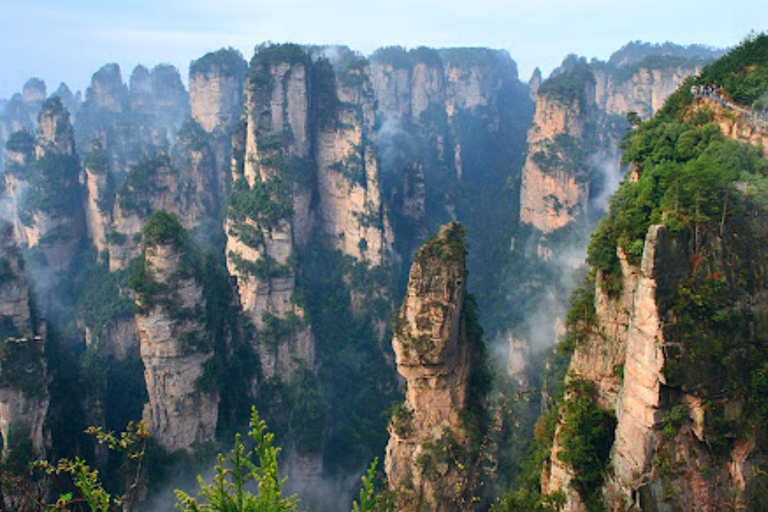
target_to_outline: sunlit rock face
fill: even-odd
[[[443,227],[438,235],[429,241],[418,251],[411,270],[407,293],[399,313],[392,343],[395,352],[398,371],[406,380],[406,400],[395,412],[390,424],[385,466],[389,488],[394,492],[400,510],[457,510],[467,497],[469,474],[466,449],[469,440],[465,415],[469,400],[482,399],[469,396],[470,378],[477,362],[472,343],[468,336],[466,315],[463,311],[466,289],[466,276],[463,228],[455,222]],[[452,453],[453,457],[446,458],[444,453]]]

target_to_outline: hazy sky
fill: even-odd
[[[327,44],[345,44],[366,54],[381,46],[397,44],[405,46],[484,46],[508,50],[519,66],[522,79],[527,80],[536,65],[547,73],[569,53],[604,58],[627,42],[638,39],[652,42],[701,43],[716,46],[733,46],[752,30],[768,30],[768,2],[764,0],[685,0],[523,0],[116,0],[0,0],[0,99],[20,90],[27,78],[34,76],[45,79],[50,94],[63,80],[74,90],[84,90],[93,72],[107,62],[119,63],[126,81],[136,63],[152,66],[167,62],[177,66],[185,78],[190,60],[224,46],[234,46],[250,59],[254,46],[263,41]]]

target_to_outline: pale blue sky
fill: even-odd
[[[126,81],[135,64],[174,63],[185,78],[190,60],[224,46],[235,46],[249,59],[256,44],[264,41],[327,44],[345,44],[366,54],[381,46],[397,44],[407,46],[484,46],[508,50],[519,66],[522,79],[526,80],[537,65],[547,74],[568,53],[604,58],[630,40],[725,46],[737,44],[748,32],[768,29],[768,3],[764,0],[710,1],[636,0],[389,0],[385,1],[343,0],[0,0],[0,99],[20,90],[27,78],[35,76],[45,79],[50,93],[64,80],[73,90],[84,90],[93,72],[107,62],[119,63]]]

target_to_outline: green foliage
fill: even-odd
[[[251,219],[263,224],[266,228],[276,226],[280,220],[290,217],[293,210],[293,203],[289,184],[279,176],[273,176],[265,181],[256,181],[251,188],[243,177],[235,182],[228,199],[228,217],[237,222],[242,222],[247,219]]]
[[[30,397],[42,398],[46,391],[46,377],[44,369],[45,360],[42,341],[32,337],[15,339],[10,338],[0,341],[0,387],[6,387],[20,391]]]
[[[147,216],[151,214],[151,197],[160,190],[157,186],[156,181],[158,174],[171,168],[170,157],[165,153],[160,153],[153,156],[144,157],[137,163],[130,168],[117,195],[118,202],[123,212],[133,212],[140,216]]]
[[[171,245],[180,250],[184,249],[189,243],[186,232],[175,213],[167,213],[165,210],[160,210],[153,213],[144,225],[143,232],[144,243],[148,246],[159,245]]]
[[[86,432],[96,437],[99,444],[105,444],[110,450],[122,453],[125,459],[134,469],[134,483],[124,495],[118,496],[106,490],[99,476],[98,470],[91,468],[85,460],[78,457],[71,459],[60,459],[55,465],[45,461],[36,461],[31,465],[50,475],[69,475],[78,491],[77,495],[72,492],[61,495],[55,503],[45,507],[46,512],[67,512],[76,503],[85,502],[91,512],[112,512],[126,508],[130,509],[136,502],[142,461],[144,457],[149,433],[143,421],[136,424],[130,423],[124,432],[117,435],[92,426]]]
[[[157,303],[161,293],[165,291],[167,287],[156,281],[151,271],[147,266],[146,260],[142,257],[135,261],[130,268],[127,284],[137,294],[138,304],[137,308],[141,312],[146,312],[152,309]]]
[[[373,460],[366,473],[362,478],[363,486],[359,493],[359,502],[357,501],[353,502],[352,512],[374,512],[377,508],[377,500],[374,489],[374,482],[376,474],[376,470],[378,463],[378,457]]]
[[[414,261],[426,266],[432,260],[436,260],[444,264],[457,264],[463,266],[466,255],[466,228],[457,222],[453,222],[445,227],[445,231],[432,238],[422,245],[414,257]]]
[[[273,85],[271,71],[271,67],[284,63],[294,65],[302,65],[309,71],[311,67],[311,57],[302,47],[296,44],[277,44],[265,43],[256,47],[254,55],[251,60],[248,72],[248,77],[251,83],[257,87],[265,87],[267,91],[271,92]]]
[[[99,333],[101,329],[115,319],[129,317],[133,312],[133,302],[121,288],[126,284],[127,273],[125,271],[109,272],[107,264],[97,262],[87,256],[83,260],[83,273],[85,280],[82,287],[78,292],[77,308],[80,319],[95,333]]]
[[[80,191],[78,184],[80,165],[77,155],[59,154],[48,150],[44,155],[32,162],[28,167],[28,178],[29,186],[20,206],[19,217],[25,225],[31,225],[33,213],[40,211],[55,216],[69,216],[75,213],[78,203]]]
[[[34,147],[35,143],[34,136],[25,130],[20,130],[15,132],[14,132],[9,136],[5,146],[8,151],[16,152],[25,155],[31,155],[34,151]]]
[[[240,439],[239,433],[235,438],[235,447],[225,456],[220,454],[215,468],[216,474],[211,484],[206,484],[202,477],[198,477],[200,501],[180,491],[175,491],[179,501],[176,508],[185,512],[266,512],[295,511],[298,507],[298,500],[295,496],[283,497],[282,488],[286,480],[279,477],[277,456],[280,448],[273,446],[274,434],[267,432],[266,423],[262,421],[254,408],[252,412],[250,437],[257,443],[253,450],[246,450]],[[247,487],[252,482],[257,485],[258,493],[254,495]],[[251,462],[254,455],[259,462]]]
[[[595,285],[592,279],[585,279],[582,286],[573,291],[570,300],[570,308],[567,314],[566,321],[566,337],[562,344],[562,349],[571,352],[580,344],[584,342],[595,330],[599,320],[594,306],[595,298]]]
[[[673,232],[686,229],[719,230],[729,209],[733,212],[744,199],[743,194],[736,193],[736,181],[745,181],[753,186],[750,200],[765,202],[764,176],[768,176],[768,164],[756,148],[724,138],[716,124],[693,125],[663,113],[633,131],[626,145],[625,162],[634,162],[641,174],[638,182],[624,182],[612,199],[609,214],[598,224],[588,251],[588,261],[593,268],[602,271],[604,280],[601,284],[609,291],[617,291],[620,287],[620,271],[615,249],[618,245],[623,248],[631,263],[639,264],[642,244],[648,228],[653,223],[665,223]]]
[[[315,102],[316,108],[315,110],[317,127],[322,130],[330,130],[334,129],[339,125],[337,112],[341,105],[336,92],[336,74],[332,65],[328,59],[321,58],[317,60],[312,68],[312,76],[314,91],[313,97]]]
[[[229,48],[222,48],[214,52],[208,53],[202,57],[191,62],[189,69],[190,76],[200,74],[206,74],[215,71],[225,76],[240,77],[244,76],[247,64],[241,53],[230,46]]]
[[[696,82],[700,84],[711,85],[715,84],[723,87],[724,93],[738,103],[747,106],[751,106],[765,94],[768,89],[768,34],[761,33],[747,37],[740,45],[734,48],[724,57],[704,68]]]
[[[84,164],[87,169],[97,175],[104,175],[108,173],[109,167],[109,155],[106,150],[103,149],[102,145],[98,139],[93,141],[91,152],[84,157]]]
[[[331,168],[349,180],[352,184],[356,184],[366,188],[366,172],[363,157],[363,148],[354,148],[342,161],[332,165]]]
[[[349,467],[362,466],[383,450],[387,440],[387,418],[381,415],[395,400],[394,372],[387,363],[380,347],[381,339],[374,326],[385,324],[392,310],[393,269],[386,265],[371,268],[366,264],[325,248],[316,240],[310,243],[309,250],[298,255],[300,272],[297,277],[296,302],[303,307],[316,340],[318,366],[317,385],[320,395],[320,403],[325,404],[323,425],[313,425],[314,433],[323,432],[324,462],[329,474],[344,473]],[[353,289],[356,302],[354,309],[350,299]]]
[[[177,143],[182,145],[189,149],[189,150],[198,152],[206,150],[208,148],[209,140],[209,135],[196,120],[190,117],[183,122],[176,135],[177,139]]]
[[[595,79],[586,62],[584,61],[578,61],[573,66],[550,78],[542,83],[539,89],[539,95],[567,104],[578,103],[582,109],[586,107],[586,93],[585,88],[587,84],[595,84]]]
[[[604,481],[606,468],[614,436],[616,420],[613,414],[598,407],[596,403],[597,392],[591,381],[573,378],[567,384],[566,397],[561,409],[561,420],[560,441],[562,449],[558,454],[559,459],[570,466],[574,472],[573,485],[590,511],[595,512],[603,510],[600,493]]]

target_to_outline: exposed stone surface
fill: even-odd
[[[214,53],[210,53],[193,62],[190,68],[189,82],[190,86],[190,104],[192,117],[209,133],[217,129],[231,129],[237,121],[239,117],[243,96],[246,62],[238,51],[222,49]]]
[[[45,424],[50,398],[48,391],[48,375],[44,349],[46,332],[43,324],[33,326],[29,302],[29,290],[21,253],[17,245],[12,225],[2,221],[0,225],[0,332],[0,438],[4,458],[14,455],[37,458],[44,457],[48,441]],[[16,491],[12,490],[3,496],[6,500],[11,499]]]
[[[10,195],[15,204],[12,208],[18,216],[21,229],[20,239],[28,248],[39,250],[42,257],[40,263],[49,271],[58,273],[69,269],[85,231],[82,206],[78,201],[80,164],[75,145],[75,135],[69,117],[59,98],[52,98],[45,103],[40,113],[34,151],[34,168],[27,158],[28,167],[32,172],[26,175],[18,174],[12,179]]]
[[[195,444],[211,443],[214,439],[218,414],[218,394],[200,389],[199,380],[203,375],[206,362],[213,356],[202,313],[206,308],[201,285],[194,278],[180,275],[179,268],[185,255],[182,248],[163,243],[148,246],[144,257],[148,274],[158,283],[168,288],[163,292],[166,302],[150,305],[139,302],[142,309],[136,316],[140,340],[140,352],[145,368],[144,373],[149,401],[144,408],[143,417],[158,444],[170,452],[181,450],[192,451]]]
[[[244,180],[250,188],[271,180],[287,180],[279,201],[289,201],[292,208],[290,217],[277,219],[269,224],[250,218],[235,222],[228,219],[225,225],[227,236],[227,263],[230,274],[236,277],[241,304],[246,314],[258,329],[266,329],[265,315],[282,320],[295,319],[302,323],[304,311],[292,301],[295,288],[295,272],[292,260],[296,244],[305,243],[311,221],[309,212],[310,190],[291,182],[285,168],[271,163],[270,157],[296,161],[310,157],[309,108],[309,57],[305,61],[296,63],[277,62],[265,66],[264,72],[269,73],[272,86],[268,87],[251,83],[246,92],[246,105],[247,111],[243,169],[233,169],[233,181]],[[277,346],[266,343],[257,343],[264,378],[288,380],[299,367],[314,368],[314,341],[309,326],[303,325]],[[237,257],[247,262],[278,266],[282,272],[258,275],[237,264]],[[287,141],[275,147],[261,148],[265,141],[282,139],[286,133],[291,134]],[[243,230],[258,234],[258,240],[244,239]]]
[[[699,73],[700,65],[693,64],[685,66],[657,69],[639,68],[631,77],[623,79],[615,73],[611,73],[598,68],[593,71],[596,82],[595,91],[595,101],[602,110],[609,114],[624,116],[627,112],[635,112],[643,119],[648,119],[661,107],[668,96],[673,93],[687,77]]]
[[[566,103],[539,96],[533,125],[528,134],[529,147],[528,156],[523,170],[520,197],[520,222],[532,225],[539,230],[546,233],[563,227],[573,222],[580,211],[584,211],[589,185],[584,176],[585,169],[565,169],[560,166],[549,168],[541,168],[534,155],[553,151],[550,147],[557,136],[562,135],[579,139],[584,135],[585,125],[589,120],[590,114],[576,101]],[[565,157],[561,154],[557,154],[558,160]]]
[[[528,134],[529,147],[526,163],[523,172],[520,196],[520,218],[522,223],[529,224],[545,234],[570,225],[588,211],[592,176],[590,168],[603,166],[602,160],[616,165],[621,132],[616,132],[616,123],[625,123],[621,119],[629,112],[637,112],[642,119],[647,119],[662,106],[665,99],[689,76],[699,71],[699,65],[695,62],[688,65],[651,69],[640,67],[629,77],[625,77],[626,71],[601,64],[584,65],[590,78],[585,81],[583,93],[567,100],[554,94],[538,94],[534,122]],[[590,152],[589,158],[574,166],[569,160],[574,157],[566,151],[573,143],[584,146],[580,149]],[[548,162],[542,169],[541,162]]]
[[[399,313],[393,341],[398,372],[406,379],[406,401],[390,422],[390,439],[386,450],[385,469],[390,489],[398,495],[398,510],[420,510],[424,508],[437,511],[457,510],[467,496],[468,470],[465,450],[468,439],[466,425],[459,415],[467,408],[469,379],[475,363],[462,312],[466,287],[466,277],[463,228],[455,222],[443,227],[438,235],[419,250],[412,266],[406,296]]]

